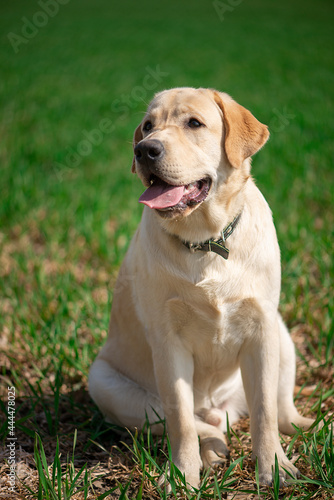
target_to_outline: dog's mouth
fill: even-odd
[[[197,205],[202,202],[207,198],[211,185],[211,181],[208,177],[186,185],[173,185],[169,184],[153,174],[150,179],[151,184],[139,198],[139,202],[144,204],[153,209],[161,211],[183,210],[183,209]]]

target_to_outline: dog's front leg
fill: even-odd
[[[285,469],[295,477],[298,471],[289,461],[285,455],[279,440],[278,429],[277,398],[279,371],[279,357],[280,353],[277,313],[269,303],[260,304],[252,299],[242,301],[239,312],[239,326],[243,325],[244,330],[243,334],[245,339],[240,355],[240,364],[247,402],[249,408],[253,455],[253,459],[257,457],[259,469],[259,479],[262,484],[272,484],[276,454],[279,466],[280,484],[283,485],[287,475]]]
[[[163,344],[158,344],[156,349],[153,348],[154,369],[159,395],[163,406],[172,453],[172,459],[175,464],[185,476],[186,480],[191,486],[198,487],[201,462],[194,413],[193,379],[194,365],[192,354],[185,348],[178,334],[170,333],[164,338]]]

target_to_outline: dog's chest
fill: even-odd
[[[192,286],[191,293],[181,293],[179,297],[169,302],[171,322],[187,347],[194,354],[195,363],[211,372],[223,370],[229,372],[235,368],[239,352],[243,342],[242,332],[234,328],[231,320],[231,316],[235,303],[228,295],[224,294],[224,283],[214,277],[210,277]],[[233,295],[233,289],[230,294]]]
[[[194,355],[195,361],[205,368],[210,371],[224,370],[229,371],[235,368],[240,350],[244,340],[242,332],[234,328],[230,320],[229,304],[224,304],[220,306],[214,306],[214,315],[207,311],[199,310],[194,315],[192,332],[185,328],[184,335],[185,340],[191,344],[191,349]]]

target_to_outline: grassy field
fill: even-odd
[[[303,475],[284,489],[258,487],[255,467],[250,458],[249,420],[244,419],[228,433],[232,457],[213,475],[204,474],[201,489],[195,494],[178,484],[176,470],[172,479],[173,493],[185,498],[247,498],[330,499],[334,497],[334,459],[332,422],[334,407],[333,368],[333,246],[334,68],[332,49],[333,2],[242,0],[210,1],[112,2],[106,0],[18,1],[1,4],[0,155],[0,332],[1,422],[0,498],[12,499],[160,499],[167,495],[155,486],[169,454],[168,439],[159,440],[149,435],[131,435],[105,424],[87,392],[87,374],[91,363],[106,338],[115,276],[142,212],[137,200],[143,188],[131,172],[132,134],[154,92],[174,86],[203,86],[227,91],[271,129],[271,140],[253,162],[253,175],[272,208],[282,253],[282,280],[281,311],[298,349],[298,366],[296,403],[303,415],[324,416],[324,428],[315,434],[298,432],[294,438],[281,436],[283,445]],[[11,475],[10,458],[15,458],[15,475]]]

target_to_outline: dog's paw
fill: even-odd
[[[285,457],[284,459],[279,461],[279,487],[281,488],[287,485],[287,480],[292,477],[293,478],[299,478],[300,474],[299,470]],[[260,468],[259,473],[259,484],[265,485],[272,486],[274,482],[275,471],[275,467],[271,466],[270,468],[266,467],[264,468]]]
[[[172,490],[169,482],[168,479],[167,475],[164,474],[160,476],[157,483],[159,488],[164,489],[166,493],[167,494],[171,493]]]
[[[300,415],[298,415],[292,420],[292,424],[289,420],[282,421],[281,422],[279,418],[279,429],[282,433],[290,435],[294,434],[297,432],[296,427],[301,429],[305,431],[309,430],[314,424],[315,421],[312,419],[304,417]],[[313,430],[318,430],[320,426],[318,426]]]
[[[227,446],[223,439],[223,434],[221,438],[215,437],[208,437],[201,439],[200,444],[201,457],[202,459],[204,469],[210,468],[214,468],[223,463],[228,458],[230,454]]]
[[[184,484],[184,480],[180,478],[180,473],[183,474],[188,487],[193,488],[198,488],[200,483],[200,467],[194,467],[192,466],[184,467],[176,463],[172,464],[179,470],[173,472],[173,481],[181,485]],[[170,493],[172,490],[170,483],[171,470],[172,468],[170,463],[168,467],[166,473],[160,476],[158,480],[158,486],[166,491],[166,493]]]
[[[305,431],[309,430],[315,424],[315,420],[313,419],[301,416],[300,417],[298,421],[297,421],[295,425],[298,427],[299,427]],[[312,430],[315,431],[319,430],[322,426],[321,424],[317,424]]]

